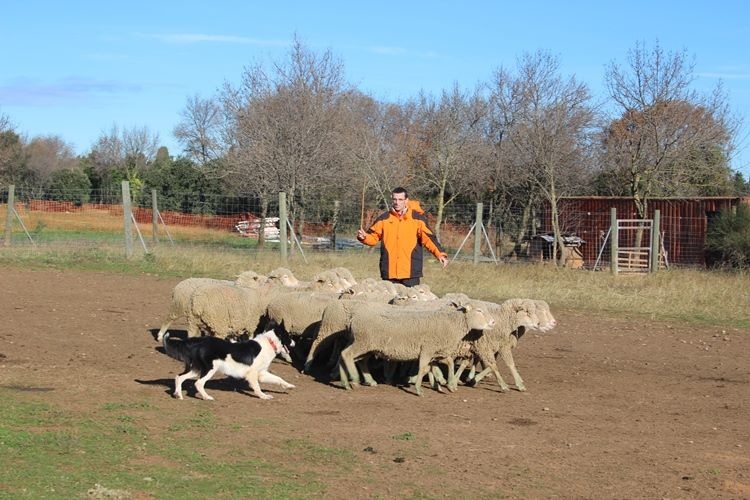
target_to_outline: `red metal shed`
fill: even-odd
[[[706,233],[711,222],[721,211],[735,207],[741,203],[750,204],[750,197],[696,197],[694,198],[652,198],[648,200],[648,209],[647,218],[652,218],[655,210],[660,210],[662,245],[669,263],[679,265],[706,265],[705,251]],[[636,208],[632,198],[624,197],[566,197],[559,200],[558,207],[561,231],[565,234],[574,234],[586,241],[581,250],[585,267],[593,267],[601,252],[602,261],[609,262],[608,247],[604,248],[610,226],[610,209],[615,207],[618,219],[638,219]],[[552,232],[551,214],[548,204],[543,209],[540,232]]]

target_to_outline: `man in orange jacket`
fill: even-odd
[[[423,256],[422,255],[422,246],[438,259],[444,268],[448,265],[448,256],[427,224],[427,220],[418,203],[414,204],[409,202],[407,190],[402,187],[397,187],[392,192],[392,208],[377,218],[366,232],[361,227],[357,233],[357,239],[362,243],[371,247],[381,241],[380,270],[382,279],[411,286],[419,284],[422,273]]]

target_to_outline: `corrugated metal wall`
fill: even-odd
[[[669,264],[686,265],[705,265],[705,241],[709,220],[722,210],[736,206],[740,203],[750,203],[750,199],[735,197],[712,197],[708,198],[655,198],[649,200],[647,218],[653,218],[654,210],[660,210],[663,244]],[[601,250],[610,226],[610,208],[616,208],[618,219],[638,219],[636,208],[632,198],[610,197],[571,197],[559,199],[558,209],[562,231],[567,234],[575,234],[587,241],[581,248],[586,267],[590,267],[594,265]],[[540,232],[552,232],[550,211],[547,205],[542,215]],[[632,245],[634,237],[620,232],[620,247]],[[604,261],[609,261],[609,243],[601,254]],[[649,243],[644,239],[643,244]]]

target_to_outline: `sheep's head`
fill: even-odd
[[[270,283],[288,287],[295,287],[299,286],[300,282],[293,274],[289,269],[283,268],[278,268],[271,272],[268,276],[267,282]]]
[[[346,289],[338,280],[339,279],[326,275],[318,275],[313,279],[312,284],[312,288],[316,290],[335,293],[340,293]]]
[[[456,307],[460,307],[464,304],[471,300],[466,294],[462,293],[448,293],[442,297],[447,301],[449,305]]]
[[[505,310],[510,316],[511,325],[514,331],[522,326],[525,329],[531,329],[535,330],[540,329],[540,319],[537,314],[537,306],[534,300],[528,299],[509,299],[502,303],[500,307]]]
[[[535,300],[536,312],[538,317],[540,321],[539,328],[542,331],[548,331],[554,328],[557,323],[550,310],[548,303],[542,300]]]
[[[458,310],[465,313],[468,327],[472,330],[491,330],[495,325],[495,319],[485,305],[477,301],[468,301],[460,306]]]
[[[429,286],[425,284],[420,284],[411,288],[411,292],[415,294],[418,300],[422,301],[433,300],[439,298],[431,291]]]
[[[344,287],[347,288],[353,286],[357,284],[357,282],[350,270],[344,267],[337,267],[333,269],[333,271],[339,279]]]
[[[237,276],[235,280],[235,284],[239,286],[255,288],[266,282],[268,278],[253,271],[244,271]]]

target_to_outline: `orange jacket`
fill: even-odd
[[[405,214],[400,216],[392,210],[383,213],[376,219],[368,230],[365,238],[361,242],[369,246],[373,246],[381,241],[380,270],[382,279],[404,279],[422,277],[423,252],[421,247],[425,248],[437,258],[447,255],[429,227],[425,216],[418,202],[409,200]]]

